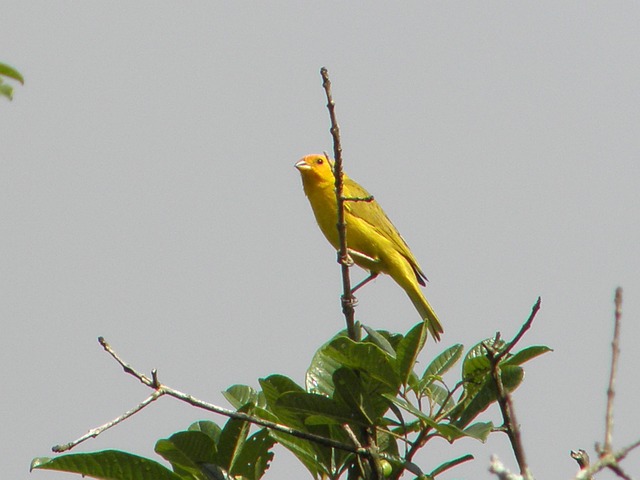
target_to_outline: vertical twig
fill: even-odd
[[[505,429],[508,436],[522,476],[526,479],[532,479],[533,476],[529,469],[521,437],[520,428],[516,416],[511,396],[504,386],[501,376],[500,363],[521,339],[531,326],[541,305],[541,298],[539,297],[534,305],[528,318],[514,338],[499,352],[495,346],[484,344],[489,359],[491,363],[491,372],[497,391],[497,398],[503,419]],[[498,338],[499,334],[495,336]]]
[[[525,478],[533,478],[529,470],[524,449],[521,438],[520,430],[511,396],[506,390],[503,384],[500,373],[500,368],[498,363],[492,364],[492,375],[496,385],[498,401],[501,411],[503,417],[503,421],[517,462],[519,466],[521,475]]]
[[[349,337],[354,341],[358,341],[360,336],[355,326],[355,311],[356,299],[352,293],[349,269],[353,262],[348,254],[344,208],[342,156],[342,151],[339,128],[335,113],[335,103],[332,98],[331,85],[327,69],[323,66],[320,71],[327,100],[327,107],[329,112],[331,124],[330,131],[333,139],[335,187],[337,207],[337,226],[339,238],[339,262],[341,266],[343,293],[341,300]]]
[[[335,113],[335,103],[332,98],[331,87],[328,71],[324,66],[320,71],[327,100],[327,107],[329,112],[331,124],[330,132],[333,140],[335,189],[337,208],[337,226],[339,241],[339,250],[338,254],[342,277],[343,291],[341,299],[343,312],[346,321],[348,336],[354,341],[360,341],[360,333],[355,324],[355,306],[357,301],[352,291],[349,270],[353,262],[348,253],[346,227],[344,207],[342,155],[342,151],[339,128]],[[371,480],[379,480],[382,476],[381,468],[378,456],[378,448],[374,436],[365,428],[362,432],[366,449],[371,455],[368,460],[370,470]]]
[[[605,424],[605,433],[603,453],[610,453],[612,449],[613,421],[613,406],[615,394],[615,381],[619,352],[620,321],[622,314],[622,287],[617,287],[615,294],[615,311],[614,334],[612,345],[612,357],[609,381],[607,392],[607,402]]]

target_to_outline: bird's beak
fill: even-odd
[[[311,170],[311,166],[307,164],[305,160],[303,158],[294,165],[299,171]]]

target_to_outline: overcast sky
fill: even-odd
[[[529,364],[525,381],[514,397],[531,468],[538,478],[570,478],[577,470],[569,449],[585,448],[593,455],[593,442],[602,441],[615,286],[624,286],[625,297],[614,445],[619,448],[639,438],[640,244],[640,6],[633,2],[342,2],[71,2],[3,1],[0,60],[16,67],[25,77],[12,103],[0,98],[0,287],[2,422],[0,437],[3,479],[72,478],[48,472],[28,473],[29,461],[130,409],[150,393],[103,353],[95,339],[102,334],[124,358],[145,373],[156,367],[163,383],[227,407],[219,392],[237,382],[257,387],[257,378],[280,372],[301,383],[314,350],[344,326],[339,303],[340,277],[334,254],[316,226],[293,165],[302,155],[332,149],[319,68],[329,68],[342,132],[346,171],[375,195],[408,242],[430,280],[426,293],[446,329],[441,344],[429,344],[421,362],[456,342],[468,347],[498,331],[511,338],[540,294],[543,307],[522,345],[546,343],[555,351]],[[203,418],[225,421],[166,398],[116,428],[78,447],[77,452],[116,448],[155,458],[153,443]],[[419,320],[410,302],[389,277],[381,277],[359,293],[358,319],[373,327],[405,332]],[[417,461],[427,471],[449,458],[471,451],[477,459],[442,478],[492,478],[486,470],[492,452],[517,469],[505,436],[496,433],[487,444],[437,442]],[[280,448],[266,478],[306,478],[305,469]],[[624,461],[631,475],[640,471],[640,451]],[[501,422],[494,408],[483,418]]]

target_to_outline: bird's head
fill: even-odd
[[[294,165],[299,171],[304,181],[319,182],[334,182],[333,167],[333,162],[324,155],[322,154],[312,154],[304,157]]]

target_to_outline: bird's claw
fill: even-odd
[[[341,298],[343,308],[349,307],[353,308],[357,305],[358,301],[356,297],[352,296],[352,295],[347,297],[347,296],[342,295]]]
[[[340,252],[338,252],[338,263],[345,266],[349,267],[353,266],[355,262],[354,261],[352,257],[347,253],[346,255],[340,255]]]

